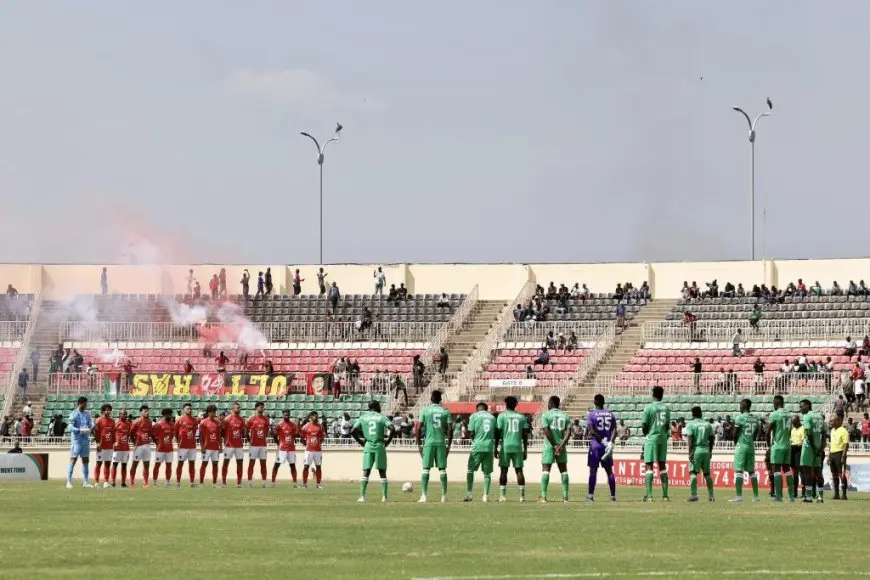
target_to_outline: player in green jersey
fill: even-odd
[[[427,499],[430,470],[434,464],[440,471],[441,503],[446,502],[447,486],[447,458],[453,441],[453,432],[451,416],[448,410],[441,405],[442,393],[438,390],[433,390],[430,398],[431,404],[423,408],[418,419],[415,430],[415,436],[423,466],[421,481],[422,493],[418,503],[425,503]],[[425,443],[421,431],[425,427]]]
[[[542,415],[541,426],[545,437],[544,448],[542,455],[541,494],[538,500],[539,503],[546,503],[551,467],[553,463],[557,464],[561,477],[563,502],[568,503],[569,479],[567,471],[567,455],[566,446],[570,438],[570,417],[560,409],[560,398],[556,396],[551,396],[548,401],[548,410]]]
[[[711,474],[711,455],[715,437],[712,424],[702,418],[702,408],[695,405],[691,410],[692,418],[686,426],[689,452],[690,496],[687,501],[692,502],[700,501],[697,494],[697,477],[699,473],[703,474],[708,491],[709,501],[714,501],[714,484]]]
[[[472,441],[472,446],[467,465],[467,493],[463,501],[470,502],[474,499],[472,495],[475,471],[480,468],[484,475],[484,490],[482,501],[487,503],[491,484],[491,475],[493,470],[494,442],[496,427],[496,419],[488,411],[488,405],[484,402],[479,402],[476,407],[476,413],[469,418],[468,431]]]
[[[802,478],[806,486],[811,489],[810,495],[804,497],[804,503],[813,503],[812,497],[816,497],[816,502],[822,503],[824,482],[822,468],[822,456],[826,444],[823,420],[820,414],[812,410],[812,404],[809,400],[805,399],[800,402],[800,411],[803,416],[802,423],[804,430],[804,438],[800,456],[800,465],[802,473]]]
[[[729,501],[736,503],[743,502],[743,494],[744,472],[749,472],[753,493],[753,502],[759,502],[759,493],[758,474],[755,468],[755,439],[758,432],[758,418],[750,413],[751,402],[748,398],[740,401],[740,415],[735,419],[734,440],[736,444],[735,449],[734,462],[736,497]]]
[[[514,466],[520,493],[520,503],[524,502],[525,492],[525,480],[523,472],[524,461],[527,457],[528,437],[530,429],[528,421],[525,415],[515,412],[518,402],[515,397],[510,396],[505,399],[506,410],[498,415],[496,424],[497,428],[495,442],[495,457],[499,459],[500,475],[499,481],[500,487],[500,493],[499,502],[505,502],[508,473],[510,466]]]
[[[791,460],[791,452],[790,439],[792,419],[791,414],[784,409],[784,398],[780,395],[775,395],[773,401],[774,411],[768,416],[767,443],[770,450],[770,461],[774,482],[775,502],[783,502],[783,479],[786,480],[790,502],[795,502],[795,497],[792,492],[793,488],[793,477],[790,466]]]
[[[395,433],[391,423],[381,412],[380,402],[376,401],[371,401],[368,406],[369,410],[361,415],[352,426],[351,436],[364,448],[363,455],[363,473],[360,483],[360,495],[358,503],[364,503],[370,474],[373,467],[378,470],[381,479],[382,503],[386,503],[388,498],[387,459],[386,448],[392,440]]]
[[[643,501],[652,502],[652,487],[654,476],[654,463],[658,466],[664,501],[668,501],[667,449],[670,424],[670,409],[662,402],[664,390],[661,386],[655,386],[652,390],[653,401],[643,410],[642,430],[646,438],[643,452],[646,471],[645,476],[645,493]]]

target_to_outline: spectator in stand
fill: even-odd
[[[192,294],[192,290],[194,281],[194,273],[193,269],[189,269],[188,275],[185,279],[186,288],[186,292],[188,295]]]
[[[535,373],[534,369],[531,365],[527,365],[526,369],[525,370],[526,379],[532,380],[535,379]]]
[[[578,340],[575,331],[572,330],[569,336],[567,344],[567,350],[572,352],[578,349]]]
[[[338,302],[340,298],[340,292],[336,282],[333,282],[330,288],[328,297],[333,313],[337,308]]]
[[[540,365],[546,367],[546,365],[550,364],[550,354],[547,347],[543,346],[539,352],[536,359],[533,362],[533,366]]]
[[[443,345],[440,349],[439,354],[437,359],[439,364],[438,372],[443,375],[445,374],[449,365],[449,357],[445,347]]]
[[[553,281],[550,281],[549,285],[546,291],[546,298],[549,300],[554,300],[558,298],[558,290]]]
[[[107,271],[107,267],[103,267],[102,270],[100,279],[101,291],[101,295],[107,295],[108,293]]]
[[[442,293],[438,299],[436,305],[439,308],[450,308],[450,300],[446,293]]]
[[[619,420],[619,426],[617,429],[617,437],[623,446],[630,438],[631,432],[630,427],[626,426],[624,420]]]
[[[133,381],[133,372],[137,365],[134,365],[131,359],[128,358],[123,365],[122,369],[125,375],[125,380],[128,391],[132,387]]]
[[[265,283],[262,271],[258,272],[257,285],[257,291],[255,295],[255,298],[259,296],[265,296]]]
[[[21,436],[25,441],[29,441],[32,433],[33,425],[33,421],[31,416],[25,414],[21,422]]]
[[[209,282],[209,287],[210,293],[212,300],[217,300],[218,296],[219,288],[219,282],[217,274],[214,274],[212,278]]]
[[[525,310],[522,305],[518,303],[513,313],[515,321],[520,322],[525,319]]]
[[[375,279],[374,294],[379,295],[383,295],[383,291],[386,283],[386,276],[381,267],[380,265],[373,273],[373,278]]]
[[[638,292],[638,297],[647,300],[651,299],[651,291],[647,281],[643,281],[642,285]]]
[[[18,376],[18,384],[20,395],[22,399],[26,399],[26,395],[27,393],[29,376],[26,368],[22,368]]]
[[[753,365],[753,370],[755,374],[755,393],[757,394],[763,392],[764,386],[764,372],[765,366],[760,357],[756,359]]]
[[[708,290],[704,293],[706,298],[718,298],[719,293],[718,288],[718,283],[716,279],[711,282],[706,284]]]
[[[841,417],[845,417],[846,409],[846,401],[843,395],[839,395],[837,399],[835,400],[834,405],[834,415]]]
[[[294,273],[292,281],[293,291],[293,295],[300,295],[302,291],[301,284],[305,280],[301,278],[300,271],[297,267]],[[322,273],[322,267],[321,270]]]
[[[25,404],[22,409],[22,414],[26,416],[28,416],[32,415],[32,406],[30,401],[26,401]]]
[[[189,359],[186,359],[183,366],[183,373],[186,374],[190,374],[194,373],[194,368]]]
[[[859,281],[858,291],[858,295],[860,295],[864,296],[868,295],[868,289],[863,279]]]
[[[419,394],[422,390],[425,371],[425,366],[420,359],[420,355],[417,354],[413,356],[412,371],[415,392]]]
[[[851,359],[851,357],[856,355],[858,350],[857,343],[848,335],[845,340],[845,349],[842,355]]]
[[[340,425],[341,439],[346,441],[351,439],[351,434],[353,423],[350,419],[350,415],[348,413],[344,413]]]
[[[733,349],[732,354],[735,357],[741,357],[742,353],[740,345],[743,340],[742,329],[738,328],[732,338]]]
[[[218,277],[219,286],[218,291],[218,297],[222,299],[226,299],[228,295],[227,289],[226,274],[226,269],[221,267]]]
[[[861,381],[856,381],[854,385],[854,390],[856,401],[857,407],[859,410],[864,407],[865,396],[866,388],[866,380],[862,377]]]
[[[9,283],[6,293],[7,297],[12,298],[18,296],[18,291],[10,284]]]
[[[861,424],[861,441],[866,444],[870,444],[870,413],[865,412]]]
[[[834,281],[830,293],[831,296],[841,296],[843,295],[843,291],[841,287],[839,285],[837,281]]]
[[[556,349],[560,350],[566,353],[568,349],[567,346],[567,340],[564,334],[560,332],[557,340]]]
[[[3,443],[9,441],[12,422],[8,415],[3,417],[2,421],[0,421],[0,443]]]
[[[414,416],[410,413],[403,421],[401,425],[401,430],[402,438],[410,439],[412,435],[412,431],[414,423]]]
[[[617,285],[613,293],[613,297],[618,300],[622,300],[624,296],[625,292],[621,283],[617,283]]]
[[[739,283],[736,292],[736,296],[739,297],[745,297],[746,293],[742,283]]]
[[[722,295],[723,298],[734,298],[736,290],[733,284],[729,281],[730,282],[726,282]]]
[[[584,436],[584,430],[580,423],[580,419],[575,419],[571,427],[571,432],[572,444],[576,447],[580,446]]]
[[[242,287],[242,296],[246,301],[249,297],[249,293],[250,275],[249,270],[245,269],[242,276],[240,283]]]
[[[849,436],[849,442],[860,442],[860,433],[858,428],[858,424],[852,419],[854,418],[849,417],[845,426],[846,429]]]
[[[794,295],[801,298],[806,297],[808,293],[807,288],[801,278],[799,278],[797,284],[795,288]]]
[[[556,349],[557,345],[556,336],[555,338],[554,331],[550,330],[545,338],[545,344],[548,348],[552,350]]]
[[[408,404],[407,386],[398,373],[394,373],[393,375],[391,387],[394,393],[394,398],[398,400],[400,391],[403,396],[404,400],[404,406],[408,408]]]
[[[368,307],[364,307],[362,311],[360,319],[356,323],[359,332],[362,333],[366,331],[371,328],[373,320],[372,313]]]
[[[849,296],[857,296],[858,294],[858,287],[854,280],[850,280],[848,286],[847,285],[846,295]]]
[[[267,267],[264,278],[265,292],[266,295],[271,295],[273,290],[273,283],[271,269],[270,267]]]
[[[625,319],[625,308],[624,304],[621,301],[617,304],[615,312],[617,329],[624,330],[626,326]]]
[[[53,430],[49,432],[55,437],[62,437],[65,435],[68,424],[64,420],[63,415],[57,414],[55,417],[54,426]]]
[[[327,291],[326,280],[329,274],[325,272],[323,267],[320,267],[317,273],[317,281],[320,295],[326,295]]]
[[[73,352],[73,371],[76,373],[82,373],[84,369],[84,359],[82,355],[78,351],[74,349]]]
[[[194,300],[199,300],[201,297],[201,288],[200,284],[197,279],[194,282],[193,294],[192,296]]]
[[[395,284],[391,284],[389,289],[387,301],[391,303],[396,302],[398,299],[398,292],[396,288]]]
[[[758,331],[759,327],[758,328],[759,323],[762,318],[762,311],[759,304],[755,303],[749,315],[748,319],[750,326],[753,330]]]
[[[683,318],[683,324],[688,326],[690,334],[690,339],[694,341],[697,337],[696,335],[697,321],[697,317],[689,310],[685,310]]]
[[[12,427],[13,433],[16,438],[20,438],[21,436],[21,417],[17,417],[14,422]]]
[[[693,383],[696,394],[701,394],[701,388],[700,383],[702,375],[702,364],[699,358],[697,356],[691,366],[693,371]]]
[[[400,285],[397,291],[397,298],[400,300],[407,300],[408,298],[408,291],[404,283],[400,283]]]
[[[270,376],[275,374],[274,368],[273,364],[271,360],[265,359],[262,364],[262,372],[265,374]]]
[[[216,368],[216,372],[221,373],[225,373],[227,365],[229,361],[228,357],[225,355],[224,351],[220,351],[219,356],[215,358]]]

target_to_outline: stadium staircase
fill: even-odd
[[[667,321],[668,314],[677,306],[677,299],[670,300],[654,300],[639,311],[638,315],[633,319],[631,325],[618,336],[616,343],[602,363],[593,372],[589,373],[583,383],[573,390],[572,394],[562,406],[565,411],[573,418],[583,418],[592,404],[592,400],[595,394],[595,382],[599,373],[619,373],[643,345],[643,338],[642,329],[645,322]]]
[[[454,377],[462,373],[482,342],[509,304],[507,301],[480,300],[475,311],[471,314],[465,324],[454,334],[447,339],[445,346],[450,360],[444,377]],[[444,379],[439,375],[435,374],[429,385],[419,396],[409,394],[409,407],[414,409],[413,414],[419,412],[419,408],[428,403],[429,392],[435,388],[448,389],[452,381]],[[437,361],[432,365],[437,368]]]
[[[28,352],[34,348],[39,350],[40,354],[39,372],[37,380],[30,382],[27,397],[31,402],[33,412],[34,434],[39,433],[41,425],[44,421],[44,412],[49,391],[49,378],[50,360],[59,342],[60,328],[66,317],[66,311],[56,303],[45,301],[42,305],[30,343]],[[25,402],[21,400],[20,395],[16,392],[12,407],[16,415],[20,415],[21,410]],[[27,363],[28,372],[32,372],[32,365],[28,354]]]

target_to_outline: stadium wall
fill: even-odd
[[[870,277],[870,259],[854,259],[758,261],[597,264],[383,264],[388,284],[405,284],[412,294],[466,293],[479,284],[480,299],[512,300],[525,282],[531,280],[545,286],[551,281],[560,284],[586,283],[592,292],[611,292],[617,283],[631,282],[637,286],[648,281],[655,298],[678,298],[684,280],[702,285],[716,278],[723,287],[725,282],[740,283],[749,291],[754,283],[781,286],[801,278],[809,285],[817,280],[827,289],[835,279],[842,285]],[[316,278],[318,265],[169,265],[165,266],[109,265],[109,290],[113,293],[135,294],[158,293],[185,293],[188,270],[192,267],[205,295],[208,291],[208,280],[224,266],[227,270],[228,287],[231,293],[238,293],[242,271],[247,268],[252,276],[251,293],[256,292],[256,274],[271,266],[276,293],[287,293],[292,290],[291,279],[297,267],[304,280],[303,293],[317,293]],[[46,300],[65,300],[79,294],[100,293],[101,265],[54,265],[0,264],[0,283],[13,285],[22,293],[35,293],[44,288]],[[379,265],[339,264],[324,266],[329,281],[337,282],[343,294],[371,294],[374,288],[373,272]]]
[[[361,450],[357,447],[346,449],[326,449],[323,453],[323,476],[328,481],[358,481],[361,474]],[[388,450],[388,477],[395,483],[410,481],[416,484],[419,480],[421,471],[421,459],[416,449],[396,448]],[[586,450],[569,450],[568,470],[576,498],[580,489],[585,490],[589,472],[586,463]],[[65,480],[69,456],[69,450],[55,448],[27,448],[28,453],[49,453],[49,478],[53,480]],[[465,449],[453,449],[448,458],[448,480],[456,483],[465,481],[469,451]],[[541,451],[530,451],[524,469],[529,490],[537,490],[541,473]],[[631,452],[614,452],[614,458],[635,462],[639,457],[639,451],[635,449]],[[713,453],[712,462],[732,463],[734,457],[733,452]],[[688,453],[671,451],[668,456],[669,464],[688,461]],[[870,464],[870,455],[850,455],[849,465]],[[289,478],[289,470],[284,466],[279,476],[282,482]],[[301,473],[303,451],[298,451],[297,456],[297,466]],[[268,464],[273,464],[275,450],[269,451]],[[598,483],[606,488],[606,480],[602,472]],[[478,472],[476,479],[479,492],[482,475]],[[91,465],[95,463],[95,452],[91,451]],[[234,478],[235,473],[232,469],[228,481]],[[511,471],[510,480],[513,486],[515,479]],[[557,484],[553,489],[558,493],[558,479],[554,479]],[[437,490],[437,478],[433,478],[433,484]],[[756,459],[763,460],[763,452]],[[259,477],[259,471],[255,469],[255,477]],[[77,468],[76,473],[78,478],[81,471]],[[496,464],[495,473],[497,478],[498,468]],[[245,470],[248,464],[245,458]],[[186,471],[182,481],[186,480]]]

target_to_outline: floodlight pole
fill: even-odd
[[[747,121],[749,128],[749,133],[748,137],[751,145],[751,259],[755,261],[755,149],[756,127],[760,119],[773,114],[769,111],[759,114],[753,121],[750,117],[742,108],[734,106],[733,110],[743,115]]]
[[[339,140],[340,136],[341,126],[339,125],[335,132],[335,136],[329,139],[321,146],[315,137],[305,131],[300,134],[307,137],[313,141],[317,149],[318,153],[317,162],[319,166],[319,208],[320,230],[319,235],[320,239],[319,250],[319,264],[323,264],[323,173],[324,153],[326,148],[331,142]]]

